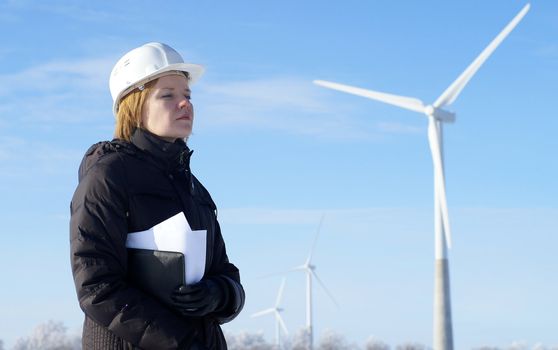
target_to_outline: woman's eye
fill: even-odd
[[[162,98],[171,98],[174,96],[171,94],[165,94],[167,95],[163,95]]]
[[[191,96],[189,95],[184,95],[184,96],[187,100],[191,100]]]

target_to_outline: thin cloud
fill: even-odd
[[[1,47],[0,50],[0,59],[11,57],[15,51],[13,48],[3,47]],[[3,18],[1,14],[0,15],[0,21],[3,21]]]
[[[4,165],[7,161],[18,158],[18,154],[17,150],[25,146],[26,142],[25,140],[21,138],[9,137],[5,137],[0,139],[0,160]]]
[[[98,58],[81,60],[51,62],[28,68],[22,71],[16,73],[0,75],[0,79],[3,83],[0,87],[0,95],[8,95],[22,90],[38,92],[47,92],[59,90],[69,90],[80,89],[84,95],[87,91],[107,90],[107,80],[114,62],[113,58]]]
[[[235,82],[221,82],[217,84],[207,83],[199,86],[199,97],[195,97],[199,111],[203,117],[199,122],[201,127],[238,127],[244,129],[248,127],[262,129],[275,130],[297,135],[312,136],[320,138],[354,140],[380,140],[385,134],[418,132],[418,128],[409,125],[388,123],[376,125],[368,120],[364,121],[358,119],[359,109],[355,105],[331,100],[326,93],[312,84],[310,79],[294,78],[275,78]]]
[[[219,218],[223,223],[232,224],[263,224],[267,225],[288,224],[310,224],[319,222],[321,215],[325,213],[325,211],[319,210],[310,210],[273,209],[253,208],[232,208],[228,209],[223,209],[219,210]]]
[[[256,107],[279,108],[287,106],[305,111],[320,112],[326,112],[328,109],[320,99],[315,87],[310,80],[303,80],[299,78],[273,78],[271,79],[265,79],[245,81],[226,82],[202,87],[204,92],[213,95],[230,99],[249,99]]]
[[[110,99],[102,94],[90,94],[85,98],[74,92],[67,92],[52,94],[36,98],[32,104],[22,104],[18,111],[13,109],[11,114],[19,114],[19,119],[24,122],[28,123],[32,123],[37,127],[43,127],[47,128],[51,125],[57,123],[91,123],[97,121],[104,123],[109,127],[114,121],[110,107]]]
[[[426,132],[426,127],[419,127],[407,124],[392,122],[379,122],[377,124],[378,130],[389,133],[406,134],[420,134]]]
[[[9,23],[14,23],[18,21],[18,17],[11,13],[7,13],[3,11],[1,12],[0,13],[0,22]]]
[[[5,16],[13,20],[17,20],[21,17],[17,16],[20,13],[25,16],[31,11],[53,15],[52,14],[61,16],[78,21],[83,22],[125,21],[129,18],[121,13],[115,11],[111,12],[107,11],[101,11],[91,8],[91,4],[85,3],[76,4],[70,1],[65,1],[47,2],[43,3],[29,0],[8,0],[3,5],[1,9]]]
[[[349,222],[379,222],[398,221],[403,216],[413,223],[412,218],[426,220],[431,217],[431,207],[370,207],[337,209],[329,208],[297,209],[241,207],[243,208],[225,208],[219,210],[219,219],[222,223],[233,225],[237,224],[246,225],[318,225],[322,214],[329,225],[345,225]],[[488,207],[464,208],[454,208],[451,213],[458,217],[467,218],[467,222],[477,221],[482,223],[496,221],[500,224],[506,222],[516,226],[526,222],[543,221],[551,227],[558,227],[558,208],[492,208]]]
[[[558,44],[554,43],[552,43],[540,47],[536,49],[535,54],[540,57],[547,58],[558,58]]]
[[[28,68],[19,72],[8,74],[0,75],[0,79],[3,83],[0,87],[0,96],[4,98],[0,112],[3,118],[15,121],[29,122],[39,125],[55,122],[76,122],[97,120],[101,117],[106,117],[110,110],[110,100],[107,81],[114,59],[110,58],[96,58],[83,60],[48,62],[44,64]]]
[[[414,133],[420,131],[415,126],[384,122],[376,123],[358,118],[360,107],[349,103],[334,101],[321,89],[312,84],[310,79],[280,77],[276,78],[242,81],[205,82],[196,87],[194,98],[200,119],[197,125],[202,128],[225,128],[238,127],[244,130],[251,128],[326,139],[379,141],[387,134]],[[107,81],[114,62],[114,56],[79,60],[55,61],[32,67],[16,73],[0,75],[0,79],[4,82],[0,88],[0,96],[6,97],[1,113],[10,119],[36,123],[72,123],[108,119],[110,100]],[[27,94],[19,94],[23,91],[31,93],[35,96],[32,103],[28,102]]]
[[[2,137],[0,140],[0,178],[5,178],[20,179],[30,177],[34,177],[38,174],[47,175],[64,174],[68,173],[69,169],[74,169],[83,155],[83,150],[78,151],[41,142],[33,141],[18,137]]]
[[[355,219],[357,218],[369,220],[389,220],[389,218],[396,218],[402,215],[410,216],[413,213],[422,213],[425,209],[421,208],[358,208],[336,209],[295,209],[273,208],[254,208],[247,207],[243,208],[231,208],[219,210],[219,218],[223,223],[230,224],[252,224],[275,225],[298,224],[302,225],[311,224],[318,224],[323,214],[324,221],[333,222],[341,221],[345,223],[348,217]],[[430,208],[426,208],[430,214]]]
[[[3,118],[0,118],[0,131],[8,126],[9,124],[7,120]],[[0,105],[0,116],[4,116],[5,115],[5,111],[7,111],[7,107],[5,106]]]
[[[67,3],[65,4],[42,6],[40,10],[56,14],[82,22],[95,22],[118,21],[124,21],[128,19],[125,15],[117,12],[113,12],[101,11],[89,8],[85,8],[82,2],[79,6],[74,3]]]

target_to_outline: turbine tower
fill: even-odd
[[[268,314],[274,314],[276,322],[275,333],[276,344],[278,349],[281,349],[281,340],[280,327],[281,327],[285,335],[288,335],[288,331],[284,322],[280,314],[284,309],[280,307],[280,305],[284,288],[286,279],[284,277],[279,289],[274,307],[263,310],[255,313],[251,315],[252,318],[262,316]]]
[[[312,278],[315,278],[333,302],[337,305],[335,299],[318,276],[315,271],[316,266],[312,264],[312,256],[317,242],[324,217],[322,216],[310,251],[305,263],[296,267],[291,271],[303,271],[306,275],[306,327],[308,334],[308,344],[309,350],[313,350],[313,331],[312,286]]]
[[[451,123],[455,121],[455,114],[443,108],[450,105],[456,100],[462,90],[484,62],[517,25],[529,10],[531,4],[527,4],[464,71],[440,96],[432,105],[426,105],[419,99],[373,91],[341,84],[319,80],[313,81],[317,85],[376,100],[413,111],[426,114],[428,121],[428,139],[434,167],[434,213],[435,235],[435,273],[433,346],[435,350],[453,350],[453,339],[451,309],[448,255],[448,250],[451,246],[451,235],[446,195],[443,159],[443,122]]]

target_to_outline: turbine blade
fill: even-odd
[[[286,326],[279,312],[276,311],[275,313],[276,319],[280,324],[286,336],[287,334],[288,336],[288,331]]]
[[[321,228],[324,218],[325,214],[322,214],[317,230],[308,258],[306,264],[310,264],[316,245],[320,232]]]
[[[500,44],[510,33],[527,13],[530,7],[530,4],[526,4],[523,8],[493,40],[465,70],[442,94],[434,103],[433,106],[437,108],[449,105],[454,102],[457,97],[472,77],[486,60]]]
[[[339,305],[333,296],[326,287],[325,285],[318,276],[315,271],[312,271],[312,275],[314,276],[326,293],[337,307],[339,307]]]
[[[261,316],[272,313],[274,313],[276,309],[274,308],[269,308],[255,313],[250,316],[251,317],[253,318]]]
[[[275,307],[277,308],[280,304],[282,297],[283,292],[286,280],[286,278],[283,278],[280,287],[276,300]]]
[[[350,86],[337,83],[320,80],[314,80],[314,84],[328,88],[372,99],[393,105],[420,113],[424,113],[425,106],[421,100],[414,98],[396,95],[380,92]]]
[[[449,218],[446,194],[445,179],[443,169],[439,134],[434,117],[430,116],[429,115],[428,137],[434,166],[436,191],[440,205],[441,214],[444,232],[448,248],[451,248],[451,232],[449,222]]]

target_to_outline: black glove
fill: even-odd
[[[180,286],[173,292],[172,299],[176,310],[178,310],[183,316],[196,316],[201,317],[213,312],[220,311],[226,304],[226,292],[220,283],[210,278],[206,278],[198,283],[190,285],[184,285]]]

